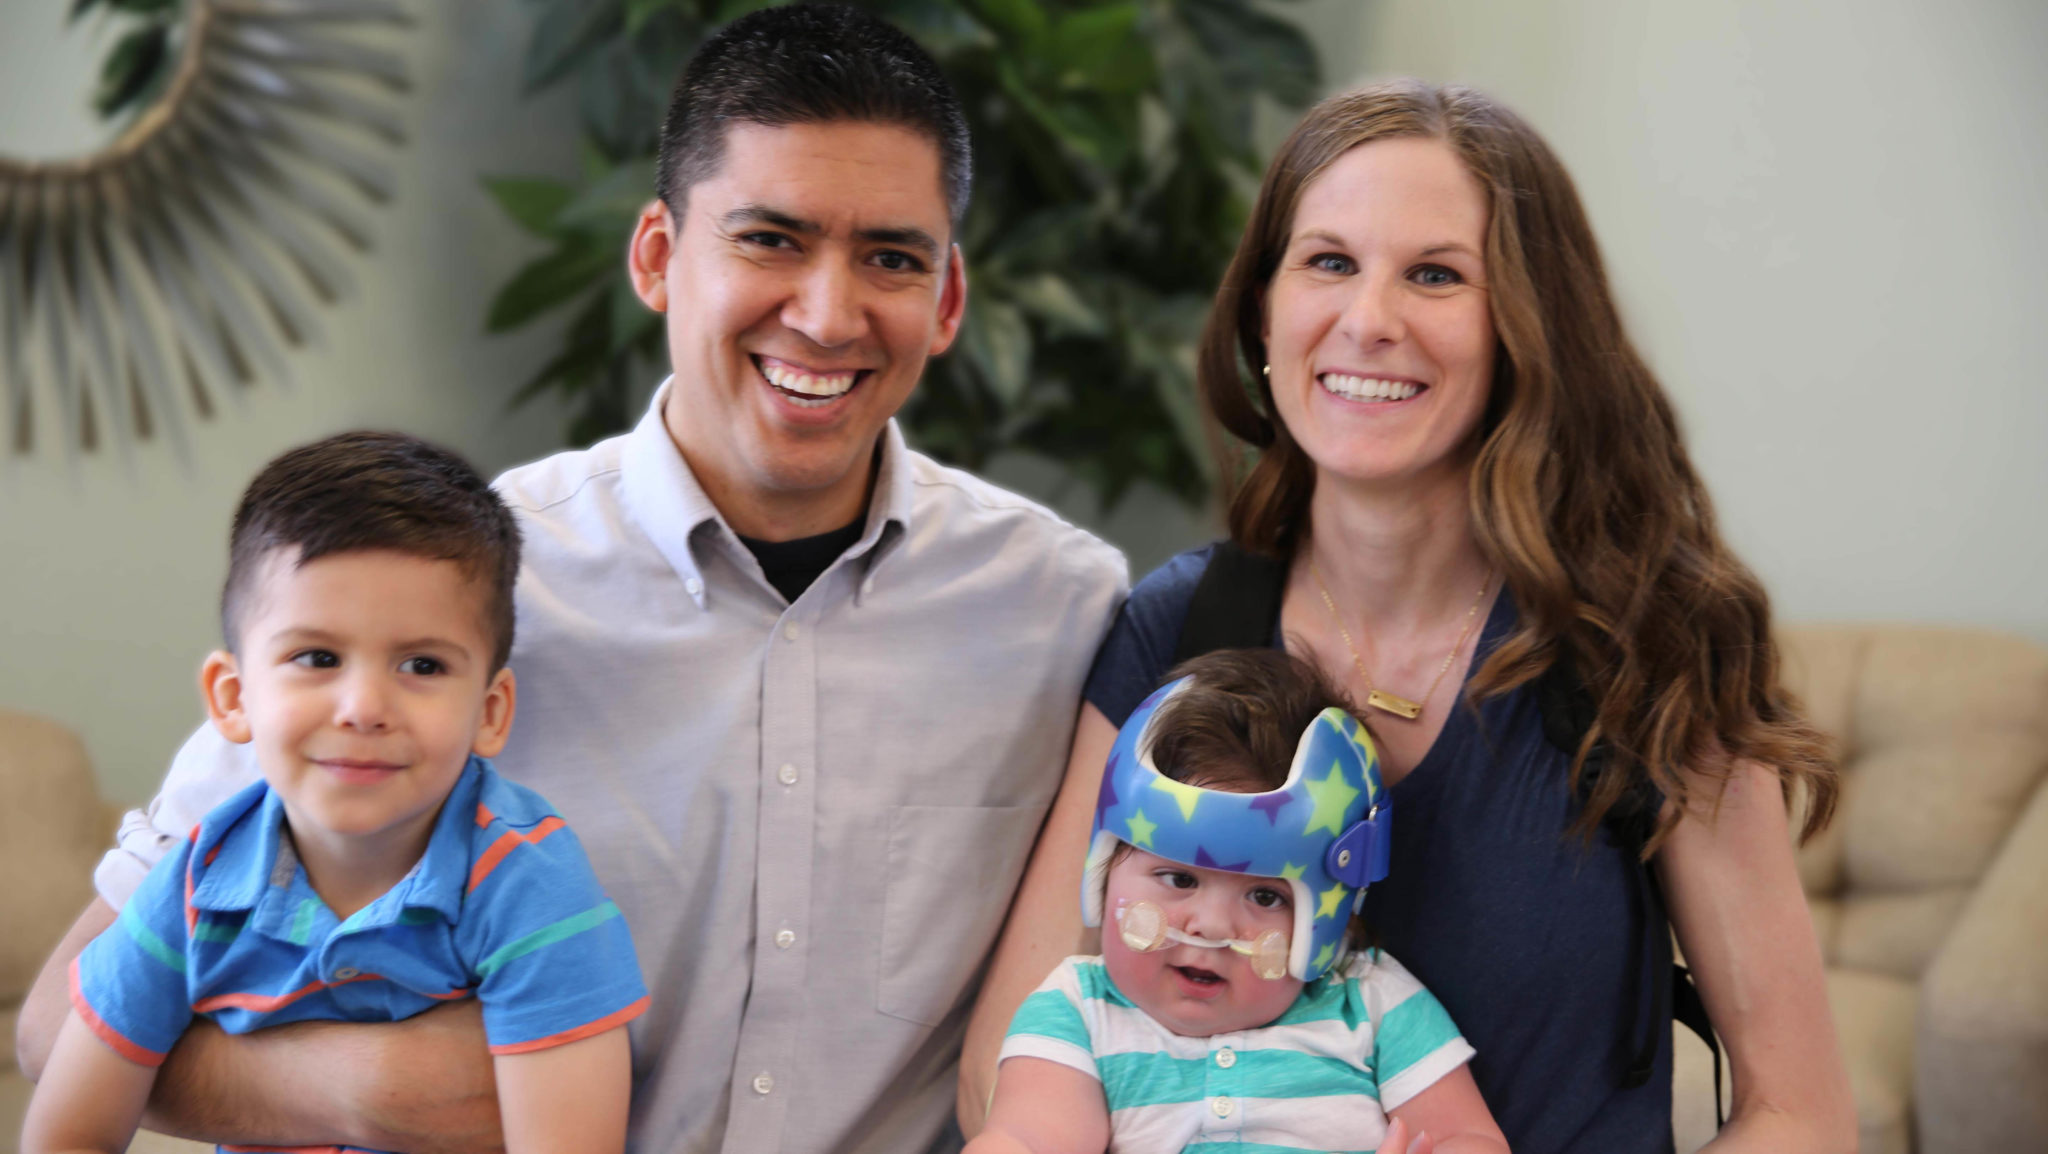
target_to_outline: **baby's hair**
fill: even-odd
[[[1187,784],[1230,792],[1261,793],[1285,786],[1302,734],[1325,708],[1335,707],[1358,717],[1358,710],[1318,666],[1278,649],[1219,650],[1185,661],[1167,674],[1166,683],[1190,676],[1194,680],[1161,706],[1151,722],[1151,764],[1164,777]],[[1372,945],[1372,936],[1362,919],[1354,915],[1349,935],[1354,949]],[[1132,852],[1128,843],[1118,843],[1111,860],[1112,864]]]
[[[520,531],[509,509],[474,468],[452,451],[404,434],[360,431],[340,434],[284,452],[265,466],[247,488],[235,513],[230,543],[230,563],[220,602],[224,640],[230,652],[239,652],[240,619],[266,561],[279,549],[296,549],[290,563],[297,567],[331,554],[379,550],[456,563],[476,585],[485,632],[493,644],[493,673],[508,661],[514,634],[513,588],[520,562]]]

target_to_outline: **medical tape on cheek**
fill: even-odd
[[[1286,935],[1276,929],[1268,929],[1251,941],[1236,939],[1213,940],[1190,934],[1166,924],[1164,912],[1152,901],[1121,902],[1115,912],[1121,941],[1135,952],[1153,952],[1177,943],[1207,949],[1229,949],[1247,958],[1254,973],[1264,980],[1276,980],[1286,976],[1290,943]]]

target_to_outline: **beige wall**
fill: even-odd
[[[358,283],[353,296],[323,314],[323,339],[292,359],[298,378],[291,392],[259,387],[192,432],[192,460],[184,464],[162,443],[143,448],[128,469],[114,454],[68,460],[47,444],[32,458],[0,462],[0,703],[51,715],[82,733],[109,796],[137,801],[150,795],[178,741],[199,721],[196,664],[217,638],[214,607],[225,562],[226,526],[240,488],[262,462],[290,445],[354,426],[399,428],[450,443],[492,471],[555,446],[561,422],[543,406],[508,417],[503,402],[549,347],[543,333],[486,339],[480,322],[491,290],[537,249],[493,208],[476,180],[479,172],[562,171],[574,163],[573,117],[560,99],[536,104],[521,99],[517,77],[529,16],[524,7],[485,0],[438,0],[415,7],[423,23],[391,40],[409,60],[417,88],[403,109],[411,141],[394,159],[399,185],[394,203],[373,213],[377,247],[368,257],[348,261]],[[81,108],[94,54],[72,48],[91,34],[51,39],[65,0],[6,0],[0,13],[0,150],[48,157],[91,122]]]
[[[2048,183],[2048,7],[2029,0],[1838,0],[1645,3],[1640,0],[1348,0],[1313,7],[1337,81],[1401,74],[1475,84],[1503,98],[1542,130],[1578,180],[1634,334],[1681,410],[1695,459],[1716,498],[1726,534],[1772,589],[1781,616],[1797,620],[1904,619],[1976,624],[2048,639],[2048,451],[2048,217],[2040,210]]]

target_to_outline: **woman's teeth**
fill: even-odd
[[[1331,373],[1320,376],[1320,381],[1326,390],[1344,399],[1356,401],[1396,401],[1408,399],[1420,392],[1422,387],[1410,382],[1359,377],[1342,374]]]
[[[848,392],[856,382],[860,374],[858,370],[828,374],[814,374],[762,361],[760,371],[767,381],[784,392],[793,403],[803,407],[818,407],[827,404]]]

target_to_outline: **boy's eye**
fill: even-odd
[[[445,672],[446,666],[439,660],[431,657],[417,656],[408,659],[400,665],[400,671],[404,673],[426,676],[436,675]]]
[[[338,667],[341,663],[339,656],[330,651],[316,649],[297,652],[291,658],[292,663],[309,669],[329,669]]]
[[[1258,887],[1248,892],[1248,898],[1256,905],[1262,908],[1285,908],[1289,903],[1288,897],[1276,889],[1269,887]]]

